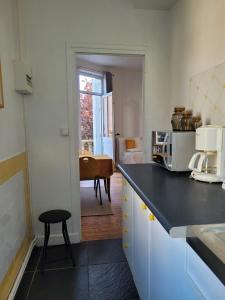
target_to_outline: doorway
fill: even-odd
[[[143,137],[143,56],[86,54],[80,54],[76,56],[79,88],[80,114],[80,142],[79,151],[82,160],[84,155],[99,160],[99,156],[109,157],[115,166],[115,158],[118,154],[115,145],[115,133],[124,138]],[[89,180],[81,181],[80,185],[81,205],[81,219],[82,239],[87,240],[122,238],[122,175],[115,169],[113,175],[109,177],[111,182],[110,187],[111,202],[109,202],[108,196],[105,192],[104,180],[100,180],[101,197],[102,204],[99,203],[99,193],[95,191],[93,180]],[[83,163],[79,166],[83,169]]]
[[[79,199],[80,191],[79,162],[79,142],[80,138],[79,133],[79,108],[78,85],[74,83],[74,78],[77,78],[77,55],[87,54],[111,55],[119,57],[130,56],[142,56],[143,60],[143,106],[142,110],[145,111],[142,122],[144,130],[143,131],[143,139],[144,161],[149,161],[150,156],[149,156],[151,145],[151,140],[149,118],[146,118],[150,112],[149,101],[145,101],[150,98],[149,89],[150,73],[150,51],[147,47],[143,46],[105,45],[97,45],[75,46],[72,44],[67,44],[66,48],[67,60],[68,95],[68,112],[70,136],[70,155],[71,203],[71,209],[73,217],[72,220],[72,230],[77,237],[77,241],[82,240],[81,223],[81,202],[73,199]],[[117,133],[117,122],[115,122],[115,133]],[[128,118],[129,114],[125,116]],[[121,114],[123,113],[119,110]]]

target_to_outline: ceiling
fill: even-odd
[[[89,63],[92,65],[95,65],[105,67],[112,67],[123,68],[131,70],[142,70],[143,56],[139,55],[110,55],[82,54],[78,54],[77,57],[78,64],[82,64],[82,62]]]
[[[142,9],[163,10],[168,10],[172,8],[178,0],[131,0],[135,7],[135,8]]]

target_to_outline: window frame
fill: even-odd
[[[79,70],[79,93],[85,94],[88,95],[99,96],[103,96],[104,92],[103,83],[104,76],[103,73],[90,71],[86,70]],[[96,92],[92,92],[84,91],[80,89],[80,75],[92,78],[101,80],[101,91],[100,93]]]

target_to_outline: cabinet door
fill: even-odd
[[[150,299],[158,300],[173,299],[169,297],[171,294],[171,285],[173,273],[175,268],[171,269],[170,260],[169,237],[168,233],[164,231],[164,230],[158,222],[159,221],[155,220],[154,221],[151,228],[152,229],[151,234],[152,241],[150,249],[151,268],[150,273]]]
[[[168,299],[179,300],[199,300],[204,298],[200,291],[189,277],[187,273],[187,245],[185,239],[169,237],[169,235],[156,219],[152,224],[151,231],[152,229],[152,239],[150,257],[151,255],[151,268],[150,283],[151,299],[158,300],[164,300]]]
[[[190,277],[192,280],[202,293],[204,295],[204,299],[212,300],[216,299],[217,300],[224,300],[225,298],[225,287],[223,284],[209,268],[188,244],[187,247],[187,272]]]
[[[133,237],[134,237],[133,243],[134,247],[133,260],[133,275],[136,286],[141,300],[145,300],[149,299],[149,290],[148,292],[149,287],[148,283],[149,279],[149,244],[150,234],[149,223],[148,217],[150,213],[147,207],[134,191],[133,200],[133,225],[134,233]]]
[[[123,248],[129,265],[131,269],[132,272],[133,268],[133,215],[133,206],[133,190],[130,185],[129,185],[125,179],[123,179],[123,185],[122,206],[122,210],[123,226],[122,231],[123,229]]]

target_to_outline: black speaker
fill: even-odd
[[[106,91],[104,92],[108,93],[112,92],[113,88],[112,77],[112,73],[108,72],[105,72],[105,87]]]

